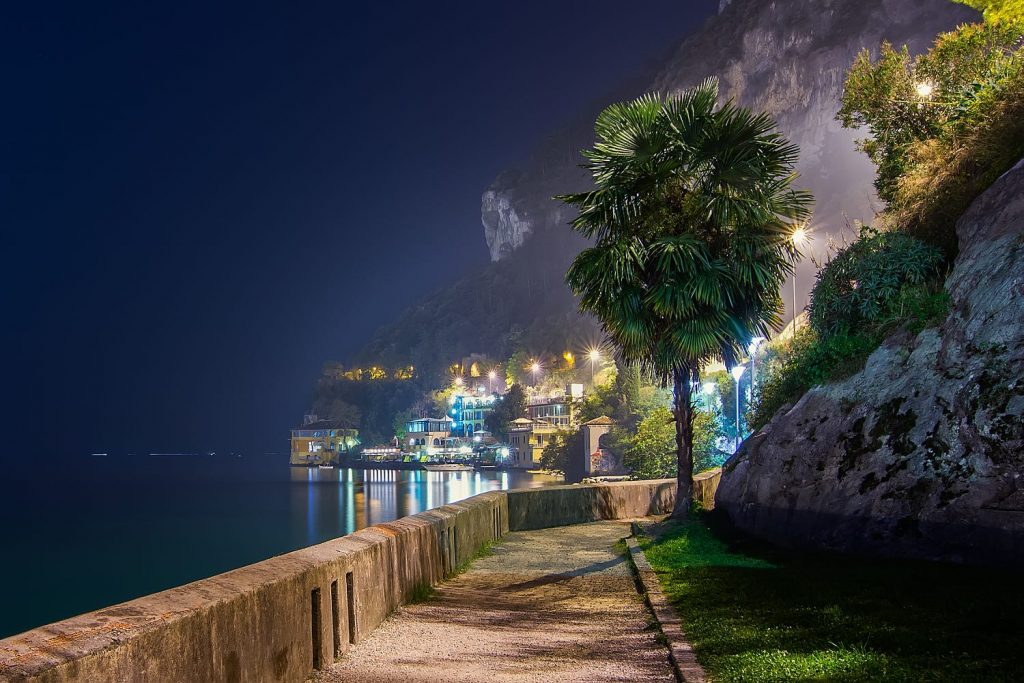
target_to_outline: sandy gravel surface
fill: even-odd
[[[656,642],[653,632],[647,629],[648,617],[625,559],[616,553],[614,543],[629,533],[628,526],[618,522],[605,522],[510,534],[495,546],[494,554],[475,562],[468,572],[440,586],[433,600],[404,608],[352,649],[343,661],[315,676],[316,681],[431,683],[478,681],[497,683],[508,681],[675,681],[665,647]]]

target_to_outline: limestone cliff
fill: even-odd
[[[853,149],[854,133],[842,129],[833,117],[838,110],[844,76],[858,50],[877,47],[883,40],[908,44],[915,53],[923,50],[940,32],[977,17],[971,10],[944,0],[790,0],[786,2],[759,0],[722,0],[719,15],[711,18],[702,30],[683,41],[664,67],[644,85],[620,91],[620,99],[648,91],[672,92],[688,87],[712,74],[720,77],[723,97],[773,114],[783,131],[801,148],[801,181],[817,198],[815,226],[819,231],[838,232],[849,219],[871,220],[876,204],[871,184],[875,172],[866,157]],[[586,180],[576,167],[582,161],[578,151],[592,142],[592,116],[554,136],[538,149],[521,172],[505,172],[483,193],[482,219],[492,259],[497,260],[521,245],[529,233],[565,228],[566,215],[550,197],[554,194],[574,190]]]
[[[864,370],[844,381],[811,390],[796,405],[784,410],[748,441],[725,467],[716,500],[739,527],[776,541],[838,549],[973,562],[1024,562],[1024,235],[1024,159],[977,200],[957,224],[960,253],[946,284],[952,303],[951,314],[940,328],[891,338],[869,358]]]

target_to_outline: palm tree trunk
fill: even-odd
[[[677,484],[674,508],[671,517],[675,519],[686,519],[689,514],[693,492],[693,407],[691,395],[691,378],[694,373],[687,364],[673,370],[673,412],[675,420],[675,429],[677,464]]]

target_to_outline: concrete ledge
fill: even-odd
[[[305,681],[315,669],[327,667],[384,620],[422,586],[437,583],[480,547],[508,531],[506,494],[492,491],[452,505],[376,526],[328,542],[283,555],[230,572],[28,631],[0,641],[0,681],[178,681]]]
[[[663,514],[671,511],[675,495],[675,480],[663,480],[622,482],[587,485],[570,485],[508,491],[509,529],[513,531],[528,530],[614,519],[626,519]]]
[[[694,500],[700,504],[705,510],[712,510],[715,506],[715,498],[722,475],[722,468],[718,467],[698,474],[693,477],[694,487]]]
[[[422,588],[443,580],[487,543],[514,529],[530,529],[609,519],[637,518],[670,511],[675,496],[674,480],[662,480],[482,493],[469,499],[359,531],[352,534],[196,582],[41,627],[0,641],[0,680],[60,683],[65,681],[175,683],[182,681],[222,681],[230,683],[273,681],[305,681],[317,669],[331,665]]]
[[[625,538],[631,561],[644,591],[646,601],[659,624],[669,650],[669,659],[673,666],[679,679],[685,683],[705,683],[708,679],[705,669],[698,663],[692,646],[687,640],[682,627],[682,621],[663,593],[660,583],[634,536]]]

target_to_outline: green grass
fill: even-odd
[[[1024,678],[1024,586],[1012,572],[924,563],[858,559],[844,556],[790,552],[757,543],[721,528],[714,515],[703,515],[693,522],[668,526],[658,541],[646,537],[640,541],[668,596],[680,613],[697,656],[715,681],[1008,681]]]

